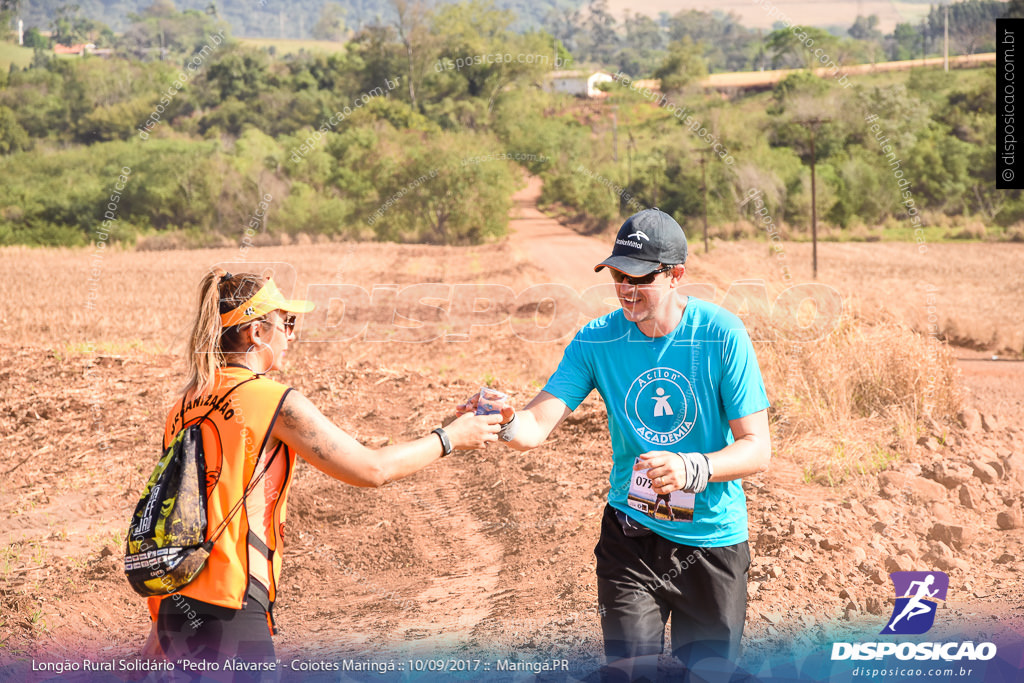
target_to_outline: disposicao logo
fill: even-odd
[[[919,635],[925,633],[933,627],[938,601],[945,601],[949,583],[948,575],[941,571],[913,572],[891,572],[890,577],[894,587],[896,600],[892,614],[886,625],[880,633],[884,635]],[[892,655],[900,660],[935,661],[988,661],[997,655],[997,646],[990,642],[975,643],[971,641],[961,642],[885,642],[833,643],[831,660],[879,660]]]
[[[892,615],[888,623],[881,633],[886,634],[914,635],[926,633],[933,625],[938,601],[945,601],[949,583],[948,575],[940,571],[923,572],[907,571],[891,572],[890,577],[895,589],[896,600]]]

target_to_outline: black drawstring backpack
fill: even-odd
[[[206,471],[207,453],[221,450],[222,446],[217,426],[208,416],[221,406],[235,389],[257,377],[253,377],[234,386],[201,417],[181,429],[161,457],[144,488],[131,520],[126,542],[125,571],[129,583],[136,592],[145,597],[171,594],[190,583],[203,568],[214,545],[244,501],[272,464],[273,454],[258,476],[254,477],[240,499],[207,540],[207,492]],[[208,427],[208,439],[203,439],[203,423]]]

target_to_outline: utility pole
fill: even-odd
[[[926,30],[926,24],[923,19],[920,24],[921,47],[922,53],[921,51],[922,66],[924,66],[926,58],[927,47]]]
[[[705,250],[705,254],[709,253],[708,213],[707,196],[706,161],[706,155],[703,151],[700,155],[700,164],[702,172],[703,218],[703,233]]]
[[[949,24],[948,17],[948,0],[944,7],[944,70],[947,74],[949,70],[949,52],[948,47],[949,47],[948,24]]]
[[[628,141],[627,146],[627,186],[632,188],[632,163],[633,155],[636,150],[636,142],[631,129],[627,128]]]
[[[816,209],[816,178],[815,165],[816,161],[815,144],[815,129],[812,127],[810,136],[811,156],[811,174],[812,210],[812,278],[817,280],[817,232]]]
[[[618,146],[617,123],[617,115],[618,105],[610,107],[612,121],[613,135],[613,161],[618,162]]]
[[[816,207],[816,158],[815,139],[816,133],[821,124],[826,123],[831,120],[815,117],[810,119],[799,120],[795,122],[808,128],[810,135],[811,169],[812,217],[812,270],[813,278],[817,280],[817,230]]]

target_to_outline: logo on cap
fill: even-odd
[[[248,317],[254,314],[254,308],[255,307],[251,306],[246,308],[244,312],[244,316]]]
[[[645,233],[641,229],[627,235],[627,239],[636,236],[645,240],[649,242],[651,238]]]

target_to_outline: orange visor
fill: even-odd
[[[282,310],[293,313],[305,313],[314,309],[313,302],[302,300],[293,300],[285,299],[271,278],[264,285],[254,296],[234,309],[221,315],[222,327],[226,328],[244,323],[261,317],[272,310]]]

